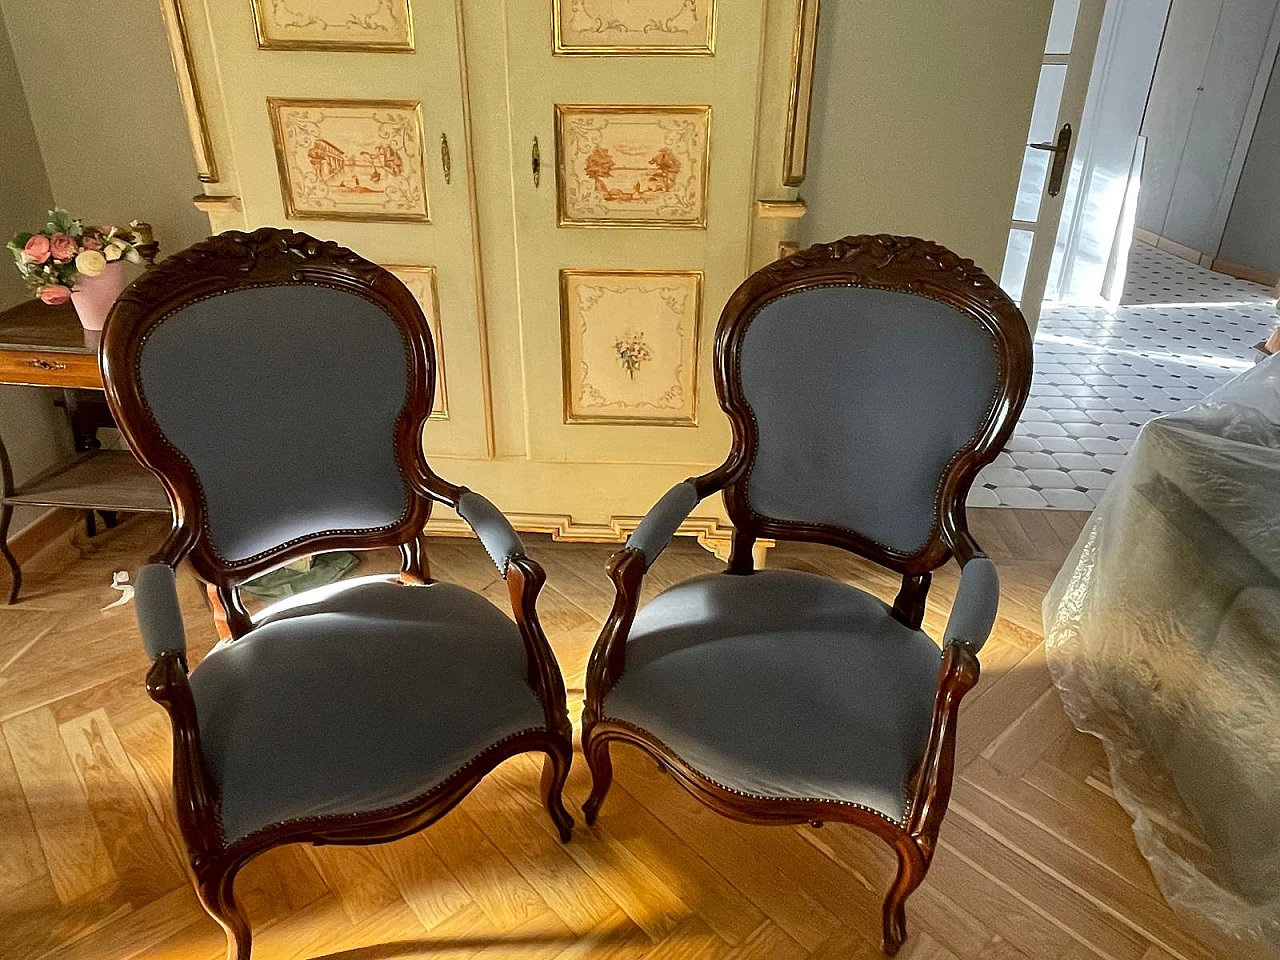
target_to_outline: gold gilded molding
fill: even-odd
[[[298,99],[268,97],[267,101],[285,215],[291,219],[430,223],[420,102],[412,100]],[[347,139],[346,146],[336,143],[336,139]],[[346,128],[342,133],[325,127]]]
[[[559,226],[706,229],[710,166],[710,105],[601,105],[555,104],[557,216]],[[622,166],[611,153],[617,148],[625,152],[625,157],[648,157],[641,166]]]
[[[217,182],[219,178],[207,116],[195,68],[190,42],[182,12],[181,0],[159,0],[179,94],[192,148],[198,179],[203,182]]]
[[[355,9],[352,0],[250,0],[258,48],[266,50],[317,50],[335,52],[370,52],[411,53],[415,50],[411,9],[408,0],[366,0],[364,13]],[[327,19],[327,8],[340,7],[339,14],[346,14],[337,21]],[[383,38],[373,39],[381,30]]]
[[[552,0],[553,54],[563,56],[642,56],[655,55],[678,56],[713,56],[715,50],[716,0],[649,0],[650,8],[646,13],[632,14],[630,22],[615,9],[592,12],[596,5],[590,0]],[[678,42],[683,35],[691,42]]]
[[[783,185],[793,187],[802,184],[806,175],[810,124],[820,0],[797,0],[797,10],[792,49],[792,73],[784,147],[783,170]]]
[[[238,213],[242,211],[242,203],[240,197],[228,195],[216,195],[198,194],[192,198],[193,205],[201,212],[207,214],[220,214],[228,212],[234,212]]]
[[[662,270],[593,270],[563,269],[559,277],[561,325],[562,382],[565,423],[674,426],[696,426],[698,413],[698,372],[703,280],[702,271]],[[593,325],[589,312],[606,300],[605,319]],[[666,329],[653,327],[665,315],[675,322]],[[627,322],[627,306],[633,307],[633,322]],[[591,344],[587,339],[594,335],[605,339]]]
[[[476,317],[480,356],[480,375],[483,409],[486,455],[490,460],[496,456],[497,448],[484,276],[485,269],[479,231],[480,224],[475,165],[475,154],[471,114],[471,92],[466,40],[465,10],[463,0],[455,0],[455,25],[464,141],[464,160],[466,175]]]
[[[605,523],[586,523],[563,514],[517,513],[503,511],[516,530],[527,533],[548,534],[557,542],[625,542],[636,529],[642,518],[638,516],[613,516]],[[727,563],[735,529],[732,524],[713,517],[691,516],[681,523],[674,534],[695,537],[700,545]],[[427,523],[424,531],[426,535],[474,538],[476,534],[467,523],[455,517],[433,516]],[[767,550],[777,545],[775,540],[761,538],[753,547],[753,559],[756,570],[765,568]]]
[[[434,265],[418,264],[383,264],[384,268],[401,280],[419,303],[427,318],[433,341],[436,364],[435,390],[429,420],[449,420],[445,350],[437,281],[437,270]]]
[[[794,200],[756,200],[756,214],[759,219],[801,219],[807,212],[807,203],[802,199],[798,198]]]

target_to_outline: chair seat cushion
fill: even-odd
[[[925,634],[897,622],[883,602],[838,580],[780,569],[741,576],[714,574],[697,577],[666,590],[638,612],[629,635],[624,673],[606,697],[604,714],[649,732],[702,776],[733,790],[765,798],[837,800],[868,807],[900,822],[906,817],[906,783],[926,748],[940,659],[939,649]]]
[[[299,818],[373,811],[408,801],[438,785],[491,745],[526,730],[547,728],[543,708],[527,679],[528,662],[522,637],[512,621],[481,596],[450,583],[410,586],[383,578],[369,578],[338,589],[319,588],[289,602],[240,639],[217,647],[190,673],[204,754],[221,792],[221,824],[229,843],[273,823]]]

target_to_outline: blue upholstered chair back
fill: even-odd
[[[769,300],[745,323],[737,355],[737,385],[755,423],[756,443],[744,481],[746,502],[753,513],[769,520],[816,525],[848,532],[902,556],[917,553],[929,543],[942,510],[942,480],[951,462],[993,425],[1000,392],[1000,367],[994,334],[976,316],[924,294],[845,284],[804,287]]]
[[[168,314],[150,330],[136,355],[141,395],[165,440],[187,461],[197,477],[204,501],[205,537],[218,556],[232,565],[323,532],[357,532],[390,529],[405,519],[411,497],[396,452],[396,425],[409,395],[410,351],[400,325],[382,306],[354,291],[300,282],[236,289],[189,302]]]

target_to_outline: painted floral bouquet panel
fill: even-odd
[[[561,275],[566,421],[692,425],[696,423],[698,338],[702,274],[690,271],[624,272],[565,270]]]

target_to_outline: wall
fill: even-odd
[[[50,190],[4,26],[0,21],[0,130],[4,133],[0,143],[0,242],[7,242],[12,234],[43,223],[51,201]],[[53,463],[71,445],[63,419],[53,405],[54,391],[0,385],[0,425],[18,483]],[[9,259],[9,251],[0,253],[0,308],[11,306],[29,294]],[[43,512],[31,509],[16,510],[10,537]]]
[[[1218,256],[1223,260],[1273,274],[1280,274],[1280,59],[1274,67],[1227,222]]]
[[[1003,258],[1052,0],[995,0],[983,4],[952,0],[899,0],[890,4],[863,0],[824,0],[821,11],[808,177],[799,191],[810,207],[801,225],[804,240],[815,242],[861,232],[888,232],[921,236],[944,243],[998,277]]]
[[[1204,254],[1215,255],[1222,238],[1223,213],[1234,186],[1229,175],[1277,8],[1277,0],[1174,0],[1142,130],[1148,138],[1147,158],[1137,210],[1137,226]]]
[[[208,220],[190,204],[199,188],[157,0],[117,0],[93,2],[82,0],[0,0],[54,200],[76,216],[89,221],[125,223],[137,217],[152,222],[163,251],[174,252],[208,234]]]

